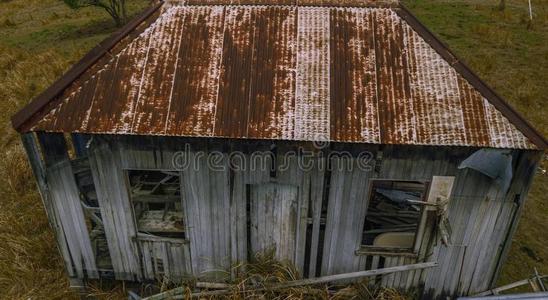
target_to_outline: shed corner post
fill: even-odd
[[[519,157],[519,161],[517,165],[512,184],[515,184],[521,177],[521,185],[519,189],[520,193],[519,192],[520,197],[518,205],[510,221],[509,227],[506,234],[496,261],[495,269],[491,276],[489,283],[489,288],[491,289],[495,288],[504,264],[508,256],[515,233],[522,215],[524,206],[527,200],[527,195],[533,182],[534,176],[541,162],[544,151],[522,151]]]
[[[22,144],[24,148],[31,168],[37,184],[38,189],[49,223],[57,242],[58,249],[62,256],[67,273],[72,279],[75,275],[74,268],[70,254],[57,218],[59,218],[55,212],[46,177],[46,159],[42,157],[40,144],[38,140],[38,136],[33,132],[29,132],[21,134]]]

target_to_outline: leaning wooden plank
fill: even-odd
[[[274,290],[302,286],[328,283],[340,281],[349,280],[360,278],[369,277],[406,271],[436,267],[438,264],[435,262],[429,262],[427,263],[423,263],[386,268],[381,269],[364,271],[332,275],[315,278],[298,280],[280,283],[264,287],[253,289],[247,289],[248,292],[255,292],[267,290]],[[159,300],[173,298],[185,291],[186,287],[180,287],[178,288],[143,299],[144,300]],[[224,290],[224,293],[230,293],[230,290]]]
[[[33,133],[29,133],[22,135],[22,141],[30,163],[32,171],[36,179],[39,192],[41,196],[43,204],[45,208],[50,225],[54,232],[61,255],[65,264],[65,268],[69,276],[75,276],[75,275],[68,247],[64,236],[61,231],[60,225],[57,219],[57,216],[53,208],[52,200],[46,180],[46,169],[45,164],[40,155],[40,151]]]
[[[543,152],[527,152],[522,154],[522,158],[520,158],[518,165],[518,169],[516,172],[515,178],[521,174],[522,178],[528,178],[523,184],[523,189],[515,193],[521,195],[520,203],[510,222],[510,226],[507,231],[505,240],[502,245],[502,249],[496,260],[495,272],[491,279],[490,286],[494,285],[498,279],[503,265],[508,255],[512,241],[512,237],[513,237],[517,228],[523,209],[525,203],[527,199],[527,195],[536,171],[540,163]]]
[[[438,265],[436,262],[430,262],[426,263],[423,263],[407,265],[364,271],[341,274],[320,277],[316,278],[299,280],[281,283],[266,287],[263,289],[254,290],[256,291],[263,290],[270,290],[288,288],[300,286],[320,284],[328,283],[332,282],[350,280],[359,278],[370,277],[381,275],[398,273],[413,270],[423,269],[435,267]]]
[[[93,149],[90,149],[90,161],[91,169],[100,207],[112,262],[117,280],[133,280],[141,278],[141,266],[136,243],[132,240],[136,235],[136,229],[129,197],[128,190],[120,187],[127,186],[125,172],[122,168],[120,162],[120,153],[115,149],[111,149],[109,145],[105,143],[97,145],[92,145]]]
[[[178,287],[174,289],[163,292],[149,297],[143,298],[141,299],[144,300],[158,300],[173,299],[175,296],[183,294],[187,289],[189,287],[183,286],[182,287]]]
[[[475,296],[469,297],[461,297],[457,299],[459,300],[519,300],[517,299],[526,300],[524,299],[531,300],[548,299],[548,292],[533,292],[533,293],[511,294],[501,295],[497,295],[485,297],[479,297]]]
[[[174,238],[162,237],[148,234],[139,232],[136,235],[137,239],[140,241],[161,242],[169,242],[173,244],[187,244],[190,242],[187,240],[178,238]]]
[[[195,286],[198,288],[217,289],[229,289],[233,287],[233,285],[225,283],[204,282],[203,282],[196,282]]]
[[[480,297],[499,294],[501,292],[521,286],[526,285],[530,283],[530,279],[526,279],[505,285],[489,290],[473,295],[473,297]],[[541,280],[545,278],[548,278],[548,274],[543,276],[538,276],[539,280]]]
[[[53,200],[57,202],[56,205],[59,215],[62,216],[62,223],[72,255],[75,260],[75,266],[81,266],[86,272],[88,278],[98,278],[98,273],[94,254],[92,248],[88,230],[85,221],[84,212],[80,200],[80,196],[76,181],[73,174],[70,162],[66,160],[48,168],[47,176],[50,187]],[[80,261],[76,261],[78,257]]]

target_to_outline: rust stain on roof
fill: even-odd
[[[374,22],[373,15],[370,10],[362,9],[349,9],[332,11],[330,20],[331,34],[330,54],[331,82],[330,104],[331,118],[331,139],[337,141],[355,141],[371,143],[380,143],[379,116],[378,106]]]
[[[269,5],[251,6],[229,5],[173,5],[165,8],[161,16],[119,50],[102,67],[98,67],[84,80],[78,80],[47,108],[49,112],[31,126],[30,130],[91,133],[218,137],[371,143],[476,146],[510,148],[535,148],[531,141],[464,78],[391,7],[320,7]]]
[[[177,58],[177,68],[172,88],[172,97],[168,108],[169,112],[165,133],[169,135],[206,136],[212,135],[214,123],[219,83],[221,57],[223,53],[223,35],[225,19],[225,9],[221,7],[202,7],[189,13],[183,29],[181,41]]]

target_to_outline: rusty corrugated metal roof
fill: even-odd
[[[397,144],[452,145],[534,149],[535,145],[438,52],[393,8],[284,6],[272,5],[253,6],[241,5],[175,5],[169,7],[147,28],[84,80],[77,81],[63,92],[40,118],[26,125],[23,130],[65,132],[245,138]]]

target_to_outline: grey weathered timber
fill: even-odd
[[[46,177],[50,190],[52,205],[59,222],[60,227],[65,236],[68,247],[75,271],[79,278],[98,278],[98,273],[95,258],[86,224],[83,210],[77,185],[69,161],[65,160],[58,163],[48,168]]]
[[[37,183],[37,184],[48,219],[57,241],[57,246],[63,259],[67,273],[71,277],[76,275],[62,227],[60,225],[60,221],[55,209],[53,203],[49,190],[49,186],[46,179],[46,167],[44,162],[41,157],[39,146],[33,133],[28,133],[21,136],[24,147]]]
[[[139,234],[136,238],[140,248],[143,270],[143,275],[146,279],[153,280],[161,280],[165,277],[174,282],[176,282],[186,277],[191,277],[192,273],[189,243],[185,240],[169,238],[163,238]]]
[[[197,277],[216,278],[223,277],[229,269],[231,255],[230,244],[230,187],[229,183],[230,179],[227,156],[221,157],[222,161],[220,170],[209,169],[207,159],[199,159],[200,152],[189,152],[190,158],[196,164],[191,168],[183,170],[181,187],[182,191],[188,238],[190,242],[192,265],[193,272]]]
[[[251,249],[252,253],[259,253],[267,251],[274,251],[276,259],[280,261],[294,261],[295,256],[298,226],[298,202],[299,190],[296,186],[274,183],[261,184],[251,185],[250,198],[250,233]]]
[[[534,293],[511,294],[504,295],[484,296],[477,297],[475,296],[469,297],[459,297],[458,300],[520,300],[524,299],[531,300],[540,300],[547,299],[548,297],[548,292],[538,292]]]
[[[309,266],[308,275],[312,278],[316,276],[317,271],[316,267],[317,265],[319,246],[320,232],[322,209],[322,203],[325,192],[325,182],[326,162],[325,158],[316,158],[314,161],[314,166],[310,178],[310,207],[312,219],[312,229],[310,241],[310,247]]]
[[[489,278],[495,278],[507,249],[541,152],[512,150],[514,160],[514,177],[508,190],[504,193],[490,178],[472,169],[458,169],[459,164],[478,149],[453,147],[334,145],[308,156],[298,154],[296,144],[288,142],[241,141],[129,136],[93,136],[88,153],[100,210],[113,267],[117,278],[127,280],[153,280],[165,276],[176,281],[191,275],[213,281],[234,278],[257,253],[273,248],[278,259],[291,262],[303,277],[375,270],[427,262],[439,264],[437,268],[419,269],[373,277],[370,281],[398,289],[406,290],[424,287],[423,297],[438,299],[481,291],[489,287]],[[372,180],[419,181],[429,186],[436,176],[454,176],[453,189],[449,196],[448,219],[452,229],[449,245],[442,245],[437,232],[435,205],[422,210],[413,250],[368,248],[361,245]],[[41,138],[48,147],[46,163],[40,159],[40,149],[32,150],[32,140],[25,140],[27,151],[35,157],[35,170],[51,223],[58,227],[60,248],[73,277],[83,276],[72,260],[79,252],[68,247],[66,239],[72,240],[76,234],[64,231],[57,207],[51,201],[50,181],[45,177],[68,160],[62,135],[54,135],[50,141],[43,133]],[[145,205],[163,205],[167,201],[183,210],[184,237],[164,237],[138,232],[133,214],[133,202]],[[154,170],[181,175],[180,196],[136,196],[130,199],[127,170]],[[359,169],[356,154],[365,151],[372,151],[373,160],[368,162],[369,168]],[[60,209],[63,218],[79,212],[68,206]],[[326,156],[333,151],[348,150],[351,156]],[[402,216],[380,215],[374,211],[372,217],[397,218]],[[174,163],[177,158],[187,163],[186,168]],[[75,171],[81,170],[80,162],[74,161]],[[69,188],[64,195],[77,193]],[[217,162],[215,168],[210,166],[211,161]],[[274,149],[272,154],[264,151]]]
[[[126,175],[120,164],[120,153],[112,149],[107,143],[101,143],[90,149],[90,163],[104,225],[105,233],[107,240],[112,263],[116,278],[120,280],[137,280],[142,278],[138,246],[134,239],[137,235],[135,222],[130,202],[127,186],[127,180]]]
[[[249,292],[258,292],[270,290],[276,290],[301,286],[322,284],[368,277],[404,272],[412,270],[421,269],[433,268],[437,266],[437,263],[430,262],[428,263],[423,263],[407,265],[403,265],[394,267],[372,270],[356,272],[331,275],[314,278],[289,281],[269,285],[265,287],[256,288],[252,287],[245,290]],[[182,299],[180,294],[182,294],[186,289],[186,287],[179,287],[174,289],[151,296],[143,299],[144,300]],[[213,293],[203,292],[193,293],[191,297],[211,296],[229,294],[231,290],[220,290]]]
[[[354,254],[361,243],[362,235],[361,229],[363,228],[367,206],[367,182],[370,172],[359,168],[355,160],[347,157],[333,157],[331,160],[332,167],[331,174],[331,188],[329,194],[329,201],[327,215],[325,237],[322,262],[322,275],[352,272],[357,270],[359,266],[359,257]]]
[[[310,182],[311,170],[308,169],[308,166],[312,166],[315,160],[309,158],[305,158],[301,156],[290,155],[282,150],[278,150],[276,162],[277,162],[276,169],[277,171],[273,180],[277,182],[295,186],[296,188],[295,215],[291,216],[286,214],[292,214],[292,210],[286,210],[283,214],[287,215],[283,217],[293,221],[295,225],[294,249],[287,254],[291,255],[290,259],[294,264],[301,274],[304,273],[304,267],[306,240],[306,233],[308,222],[308,216],[310,201]],[[287,207],[288,203],[283,204]]]
[[[530,189],[536,171],[540,163],[543,153],[534,151],[525,151],[519,154],[522,156],[518,159],[518,164],[514,177],[515,179],[511,185],[507,197],[507,201],[512,203],[513,211],[511,219],[507,219],[505,223],[507,229],[502,234],[503,240],[500,246],[500,250],[496,258],[492,268],[495,271],[491,271],[492,277],[489,283],[489,287],[493,287],[496,283],[500,274],[502,266],[508,255],[510,248],[513,236],[517,228],[519,220],[523,211],[523,207],[527,199],[527,195]],[[513,203],[517,196],[519,203]],[[514,205],[519,205],[518,207],[514,207]]]

